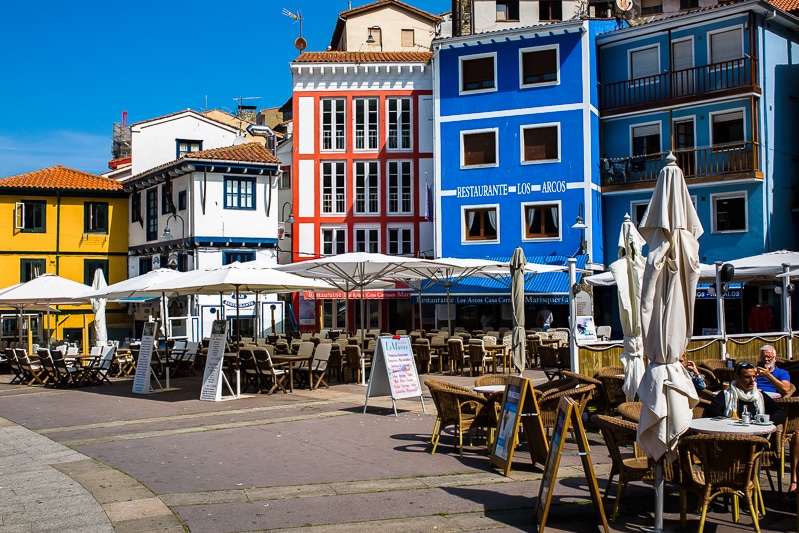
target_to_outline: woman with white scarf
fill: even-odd
[[[762,393],[757,387],[756,380],[757,374],[754,365],[748,362],[743,362],[736,365],[735,370],[736,379],[732,381],[729,388],[717,395],[705,411],[705,416],[711,417],[720,416],[731,418],[736,417],[742,419],[746,412],[753,420],[757,414],[768,414],[775,425],[782,424],[785,420],[786,412],[766,394]]]

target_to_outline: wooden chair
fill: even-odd
[[[5,348],[5,354],[10,368],[13,375],[10,384],[20,383],[19,384],[25,383],[25,374],[20,365],[15,352],[13,348]]]
[[[570,347],[567,345],[562,345],[557,348],[558,363],[562,373],[563,370],[571,371],[571,358]]]
[[[447,340],[447,350],[449,358],[450,373],[454,374],[459,369],[462,376],[467,367],[469,368],[470,376],[472,371],[468,360],[469,356],[464,350],[463,340],[459,337],[452,337]]]
[[[300,374],[300,380],[307,381],[310,390],[316,390],[321,383],[328,389],[329,385],[325,379],[327,375],[332,348],[332,343],[320,343],[314,352],[312,360],[309,367],[303,368],[299,370]],[[295,368],[295,380],[297,377],[297,371]]]
[[[286,386],[289,376],[288,363],[274,363],[270,354],[265,347],[257,347],[252,349],[258,370],[261,383],[259,390],[262,394],[266,389],[266,394],[272,394],[278,389],[282,390],[285,395],[287,392]]]
[[[259,392],[263,387],[261,373],[253,352],[251,349],[243,347],[239,349],[239,360],[240,368],[243,378],[243,383],[242,392],[247,392],[251,387],[254,392]]]
[[[687,490],[691,491],[699,496],[701,512],[698,533],[702,533],[709,503],[718,495],[731,495],[744,498],[756,532],[760,532],[757,509],[755,508],[756,472],[757,463],[769,441],[761,437],[736,434],[699,434],[682,438],[679,445],[680,463],[682,470],[682,481],[680,485],[680,503],[681,527],[686,528],[686,518]],[[738,508],[736,504],[733,508],[733,519],[738,522]],[[697,462],[702,466],[697,468]]]
[[[361,371],[362,355],[360,346],[348,344],[345,348],[345,367],[350,370],[353,382],[359,383],[361,380]],[[364,359],[363,362],[365,371],[371,368],[371,361]]]
[[[25,383],[29,385],[40,384],[44,385],[44,380],[46,377],[44,370],[38,361],[31,361],[28,356],[27,351],[23,348],[14,348],[14,352],[19,365],[23,373]]]
[[[627,421],[603,415],[594,415],[591,419],[599,428],[611,457],[612,463],[605,491],[605,498],[607,498],[614,476],[619,475],[611,521],[615,521],[618,514],[620,500],[628,483],[632,481],[650,480],[654,478],[654,466],[648,458],[636,456],[634,449],[637,436],[637,424]]]
[[[777,426],[777,431],[774,435],[774,447],[763,452],[763,465],[768,467],[772,466],[776,467],[777,471],[778,492],[782,493],[783,489],[783,482],[785,475],[785,464],[786,446],[791,440],[796,432],[799,431],[799,397],[795,396],[787,396],[775,400],[776,403],[785,410],[786,414],[785,422],[781,425]],[[774,488],[770,473],[770,468],[765,468],[771,487]]]
[[[175,363],[174,372],[175,376],[195,375],[195,365],[197,360],[197,356],[200,348],[200,343],[196,342],[187,342],[183,355],[180,360]]]
[[[608,411],[612,411],[628,400],[622,388],[624,383],[624,371],[623,367],[611,366],[609,367],[603,367],[598,370],[594,377],[598,380],[602,382]]]
[[[106,345],[101,347],[101,355],[91,359],[89,364],[84,370],[83,379],[92,384],[101,384],[105,383],[112,384],[109,378],[109,375],[113,367],[116,350],[116,345]]]
[[[43,381],[46,387],[48,383],[54,385],[55,387],[57,378],[57,372],[49,349],[45,348],[39,348],[37,352],[38,359],[43,371],[44,378]]]
[[[553,380],[556,376],[561,377],[561,368],[556,349],[551,346],[545,346],[543,345],[538,347],[538,353],[540,360],[541,367],[548,380]]]
[[[63,386],[68,387],[82,385],[84,376],[84,370],[77,366],[68,363],[63,354],[59,351],[51,352],[52,358],[56,372],[56,386]]]
[[[116,376],[129,376],[135,374],[136,368],[135,361],[131,350],[127,349],[116,349]]]

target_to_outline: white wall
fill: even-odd
[[[536,25],[540,23],[538,0],[520,0],[518,21],[496,21],[496,0],[473,0],[473,33],[478,33]],[[566,0],[562,2],[562,20],[572,20],[579,12],[579,2]]]
[[[354,52],[418,51],[429,50],[435,31],[435,23],[429,19],[418,16],[403,9],[388,6],[381,9],[375,9],[356,16],[348,16],[346,24],[346,29],[342,38],[346,42],[343,50]],[[403,29],[414,29],[414,47],[402,47],[401,34]],[[374,44],[365,43],[369,35],[369,27],[380,26],[382,37],[382,50],[380,41],[373,35],[376,40]]]

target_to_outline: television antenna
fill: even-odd
[[[292,12],[285,8],[282,9],[282,14],[290,18],[294,19],[295,23],[299,22],[300,26],[299,30],[299,37],[295,40],[294,44],[296,48],[300,51],[304,50],[307,46],[307,41],[303,38],[302,33],[302,23],[303,19],[301,11],[297,10],[296,14]]]

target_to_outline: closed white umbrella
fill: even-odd
[[[518,246],[515,250],[510,262],[510,269],[512,281],[511,288],[511,294],[513,313],[512,346],[511,344],[513,365],[520,374],[523,372],[525,365],[524,357],[525,321],[525,313],[524,304],[525,296],[524,286],[525,282],[524,277],[524,270],[527,263],[523,249]]]
[[[98,345],[105,345],[107,342],[106,311],[106,298],[101,298],[91,298],[91,303],[94,314],[94,318],[95,338]],[[102,268],[98,268],[95,272],[92,285],[92,290],[97,291],[102,290],[107,285]]]
[[[624,351],[620,358],[624,368],[625,380],[622,387],[628,400],[633,401],[644,373],[645,367],[643,360],[644,351],[642,342],[641,319],[641,289],[645,263],[642,248],[646,242],[637,230],[627,213],[624,218],[618,241],[619,259],[610,265],[610,270],[616,282],[621,322],[624,338]]]
[[[667,163],[660,173],[648,208],[638,227],[650,247],[644,272],[641,296],[641,318],[644,350],[649,362],[638,390],[642,406],[637,435],[637,442],[647,455],[657,461],[656,480],[655,530],[662,530],[663,495],[662,464],[663,458],[673,461],[676,456],[677,442],[681,434],[687,430],[692,417],[692,409],[699,401],[691,379],[679,361],[691,338],[696,287],[700,272],[698,237],[704,232],[685,183],[683,173],[676,163],[676,158],[670,153],[666,159]]]

